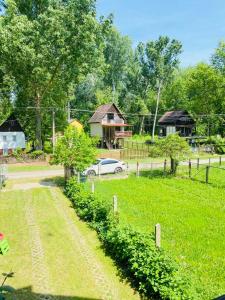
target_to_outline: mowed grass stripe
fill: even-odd
[[[37,220],[38,220],[41,233],[42,242],[45,250],[46,260],[48,264],[51,276],[51,279],[56,295],[90,298],[101,299],[96,288],[94,280],[89,272],[84,259],[78,248],[72,243],[71,238],[66,226],[65,221],[58,213],[54,205],[52,196],[48,189],[35,189],[32,190],[34,202],[33,204],[35,208]]]
[[[35,299],[34,295],[27,295],[27,290],[32,290],[34,282],[33,281],[31,252],[30,248],[29,231],[25,216],[25,211],[26,199],[31,196],[21,191],[12,192],[0,193],[0,229],[5,235],[8,240],[10,247],[9,252],[4,256],[0,255],[0,267],[1,273],[8,273],[12,271],[14,274],[12,278],[7,279],[6,284],[13,286],[16,290],[17,300],[31,300]]]

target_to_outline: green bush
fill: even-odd
[[[14,157],[19,161],[23,161],[23,156],[24,152],[21,148],[18,148],[14,149],[14,150],[12,154],[13,158]]]
[[[45,141],[44,144],[44,152],[47,154],[52,154],[53,153],[53,149],[52,144],[50,141]]]
[[[90,223],[97,229],[99,224],[99,229],[103,224],[107,225],[106,224],[108,220],[108,216],[110,211],[110,207],[101,201],[95,198],[94,195],[85,190],[84,185],[77,182],[77,181],[76,177],[72,177],[67,183],[65,190],[66,195],[70,198],[77,213],[80,218]]]
[[[41,150],[36,150],[34,151],[29,154],[30,158],[35,159],[39,158],[44,155],[44,152]]]
[[[225,139],[220,137],[214,136],[210,137],[205,141],[205,144],[208,144],[213,145],[214,149],[214,151],[218,154],[225,154]]]
[[[123,271],[131,280],[140,293],[146,297],[153,297],[159,299],[172,299],[176,300],[187,299],[192,299],[189,292],[190,288],[188,279],[180,274],[179,266],[172,259],[168,257],[164,251],[156,247],[153,235],[147,235],[128,228],[124,228],[119,226],[115,218],[112,218],[112,214],[111,209],[108,204],[97,199],[95,195],[87,191],[84,184],[79,184],[74,176],[66,183],[65,192],[72,202],[75,209],[79,217],[87,222],[96,229],[107,252],[112,256]]]

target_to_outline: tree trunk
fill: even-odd
[[[171,164],[171,174],[176,175],[178,165],[178,161],[175,159],[171,157],[170,156]]]
[[[145,116],[142,116],[140,127],[139,134],[140,136],[143,132],[144,127],[143,129],[144,125]]]
[[[35,104],[36,110],[35,108],[36,122],[36,146],[36,150],[42,150],[43,147],[42,142],[42,130],[41,109],[41,100],[40,95],[41,94],[37,93]]]
[[[161,84],[162,86],[161,80],[159,83],[157,97],[156,109],[155,113],[153,126],[152,133],[152,142],[154,142],[155,132],[157,118],[159,106],[160,97],[161,93]]]
[[[70,167],[66,166],[64,166],[64,175],[65,181],[69,180],[72,176],[72,169]]]
[[[112,82],[112,90],[113,100],[113,104],[115,101],[116,88],[114,80]]]

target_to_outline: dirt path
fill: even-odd
[[[64,174],[63,168],[58,170],[57,169],[55,170],[48,170],[36,171],[16,172],[11,172],[7,175],[8,179],[16,179],[35,178],[46,178],[50,177],[63,176]],[[153,169],[163,168],[164,164],[163,162],[161,163],[153,162],[146,163],[148,162],[144,162],[139,164],[140,170]],[[128,168],[128,173],[130,172],[134,172],[137,168],[137,164],[135,163],[129,163]],[[209,163],[209,159],[202,158],[201,160],[200,158],[200,164],[205,164],[205,165]],[[219,158],[210,158],[210,163],[217,163],[219,162]],[[117,174],[116,177],[113,173],[111,178],[115,178],[121,176],[121,174]],[[108,175],[106,176],[104,175],[100,177],[103,179],[107,179],[107,178],[112,175]],[[181,162],[180,165],[184,165],[182,166],[188,165],[188,162]],[[197,160],[192,159],[193,163],[197,163]],[[222,159],[223,163],[225,161],[225,157],[223,157]]]

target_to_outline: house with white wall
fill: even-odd
[[[26,148],[25,135],[23,130],[19,122],[15,116],[14,114],[13,114],[8,117],[8,119],[3,122],[0,126],[0,156],[4,156],[9,155],[16,149],[19,148],[24,149]]]
[[[108,103],[97,108],[97,109],[89,121],[91,134],[92,137],[98,137],[101,142],[101,146],[109,149],[118,147],[119,141],[132,136],[132,131],[128,131],[125,129],[132,126],[127,124],[125,119],[123,115],[117,106],[113,103]]]

